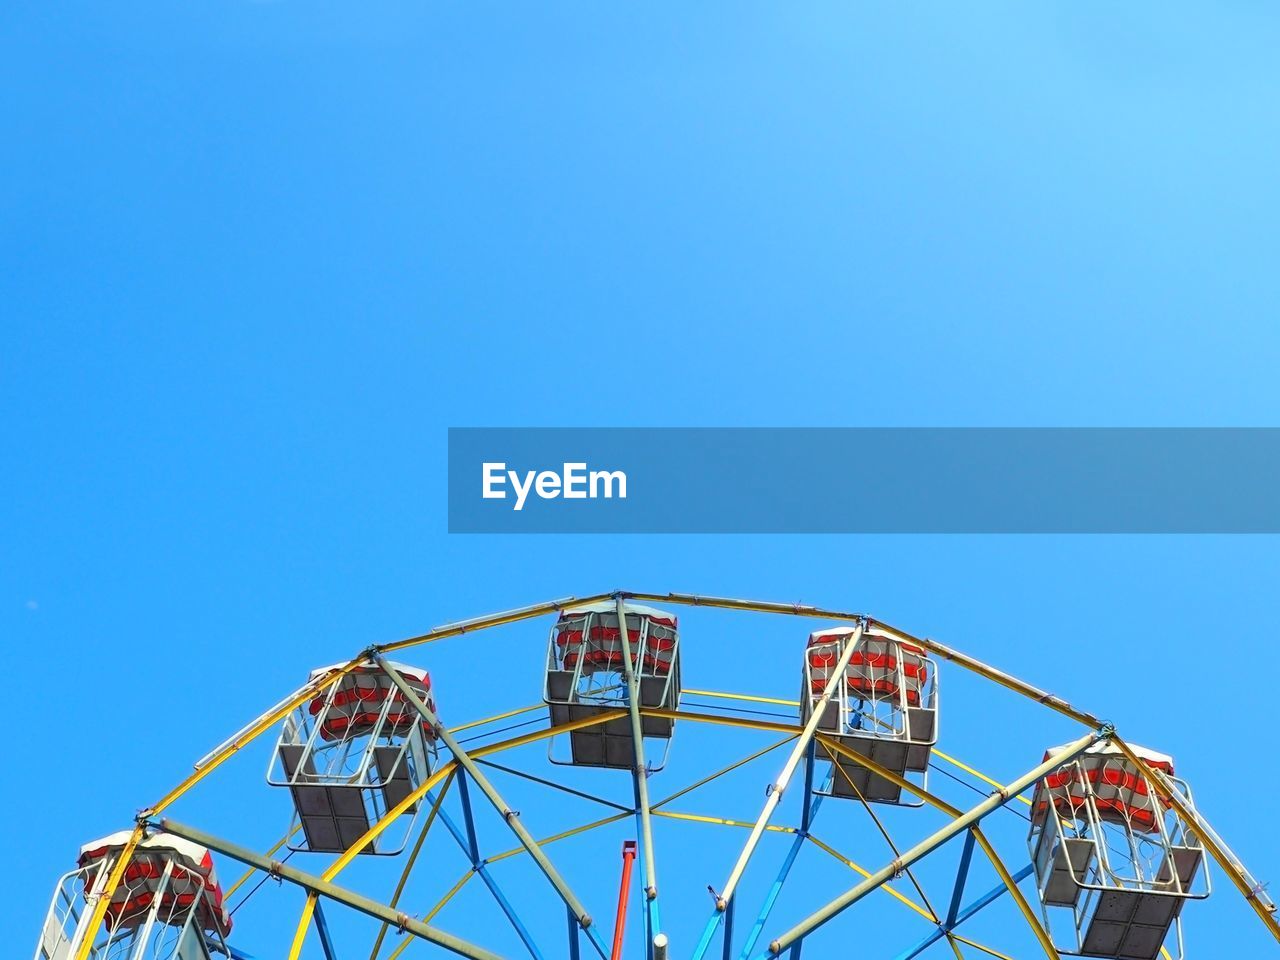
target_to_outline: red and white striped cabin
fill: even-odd
[[[602,671],[623,671],[623,653],[616,606],[612,600],[568,609],[562,612],[555,629],[555,642],[561,669],[574,670],[581,659],[583,673]],[[655,676],[665,676],[670,673],[676,647],[678,623],[674,615],[654,608],[628,603],[626,609],[628,625],[627,639],[631,647],[633,660],[639,672]]]
[[[908,706],[919,706],[929,677],[925,651],[916,646],[886,637],[864,633],[845,670],[846,688],[850,694],[861,699],[896,700],[902,696]],[[816,698],[824,692],[847,641],[854,632],[854,628],[834,628],[809,634],[808,657],[810,669],[810,694]]]
[[[383,735],[406,736],[420,719],[419,715],[380,667],[371,664],[358,667],[309,702],[307,712],[318,720],[320,737],[326,741],[345,740],[374,733],[387,701],[392,702],[385,721],[378,733]],[[392,664],[418,696],[433,713],[437,710],[431,691],[431,680],[428,671],[400,664]],[[339,664],[312,670],[309,680],[315,681],[345,666]],[[421,727],[428,739],[434,739],[434,733],[424,722]]]
[[[211,854],[205,847],[171,834],[157,833],[142,840],[135,849],[107,908],[105,922],[110,930],[124,929],[144,923],[158,899],[157,919],[162,923],[182,925],[194,910],[201,929],[226,936],[232,928],[232,919],[224,904],[223,890],[218,880]],[[131,831],[121,831],[84,845],[81,849],[78,864],[82,868],[88,868],[119,856],[131,837]],[[85,873],[87,884],[92,884],[97,871]]]

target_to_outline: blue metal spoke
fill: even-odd
[[[525,925],[489,870],[487,864],[479,855],[473,815],[468,792],[466,774],[458,775],[459,791],[462,802],[465,827],[465,833],[445,811],[441,803],[436,814],[460,848],[470,860],[474,871],[481,878],[534,960],[545,960]],[[434,805],[436,801],[429,790],[426,796],[427,801]]]
[[[747,960],[759,939],[808,834],[810,826],[822,803],[823,794],[813,792],[813,780],[816,757],[816,744],[811,744],[806,761],[805,784],[805,794],[802,812],[802,827],[795,837],[776,878],[767,895],[740,953],[740,960]],[[830,790],[834,777],[833,769],[824,780],[823,790]]]
[[[959,909],[972,859],[975,843],[975,834],[971,831],[966,834],[951,900],[946,919],[947,926],[954,925]]]
[[[468,781],[465,772],[460,772],[457,778],[462,802],[464,818],[466,829],[466,841],[464,847],[474,867],[480,859],[477,836],[474,823],[474,817],[469,795]],[[439,814],[447,826],[451,826],[452,822],[441,807]],[[455,838],[461,840],[455,832]]]
[[[807,750],[804,787],[804,796],[801,821],[801,832],[807,834],[813,813],[816,812],[817,803],[821,801],[819,797],[816,802],[813,793],[813,785],[816,754],[816,742],[811,742]]]
[[[336,960],[336,956],[325,915],[318,897],[315,903],[313,915],[316,928],[326,960]]]
[[[702,960],[708,950],[716,932],[724,918],[724,913],[713,905],[712,914],[707,923],[692,955],[692,960]]]
[[[993,903],[1008,892],[1008,887],[1002,883],[982,895],[957,913],[953,922],[949,917],[947,922],[933,931],[913,947],[897,955],[894,960],[912,960],[953,931],[974,915]],[[1019,883],[1033,872],[1033,866],[1029,864],[1012,876],[1015,884]]]
[[[723,944],[723,949],[722,954],[723,960],[730,960],[732,947],[734,917],[736,900],[730,900],[725,911],[724,931],[722,940]]]
[[[569,958],[572,960],[580,960],[579,925],[577,919],[573,914],[572,910],[567,909]]]

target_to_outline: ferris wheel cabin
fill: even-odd
[[[869,627],[858,636],[857,628],[840,627],[811,633],[807,643],[800,708],[801,721],[806,723],[829,690],[830,694],[817,730],[902,778],[912,778],[924,785],[938,730],[938,676],[936,666],[922,649]],[[832,759],[832,775],[828,792],[830,796],[912,806],[920,804],[903,800],[901,785],[869,770],[849,757],[836,754]],[[833,676],[848,642],[857,643],[841,678]]]
[[[375,664],[359,665],[292,712],[286,719],[267,773],[268,784],[289,788],[294,808],[290,837],[301,837],[300,842],[290,841],[290,849],[318,852],[344,852],[429,776],[436,753],[434,733],[396,687],[388,674]],[[360,852],[374,854],[397,854],[403,847],[417,810],[415,804],[406,810],[404,829],[387,841],[384,834]],[[436,711],[427,671],[392,663],[431,712]],[[309,682],[318,682],[343,667],[337,664],[312,671]]]
[[[1181,911],[1188,900],[1207,898],[1210,889],[1201,841],[1156,788],[1153,772],[1158,771],[1192,810],[1190,787],[1175,777],[1172,757],[1140,747],[1130,747],[1141,762],[1136,764],[1111,741],[1100,741],[1078,758],[1056,770],[1038,784],[1034,793],[1029,844],[1046,925],[1055,917],[1061,921],[1054,935],[1069,924],[1071,934],[1058,949],[1062,952],[1118,960],[1156,960],[1165,948],[1175,960],[1182,955]]]
[[[629,699],[617,605],[613,600],[564,610],[552,629],[548,645],[544,700],[549,708],[552,727],[628,707]],[[625,620],[632,667],[638,683],[640,708],[677,709],[681,692],[678,623],[674,614],[638,604],[625,604]],[[630,768],[635,764],[632,728],[626,715],[569,733],[571,764],[587,766]],[[642,716],[642,736],[670,742],[675,721],[666,717]]]
[[[230,956],[226,943],[232,924],[208,849],[175,836],[157,832],[138,843],[108,904],[103,921],[86,956],[93,960],[207,960],[214,951]],[[76,869],[62,876],[49,907],[34,960],[72,960],[84,943],[93,906],[132,835],[124,830],[82,846]]]

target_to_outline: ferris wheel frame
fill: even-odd
[[[614,591],[579,598],[569,597],[445,625],[396,642],[370,646],[333,672],[308,682],[231,736],[198,762],[193,772],[155,803],[139,812],[133,830],[93,903],[73,960],[87,960],[113,895],[136,848],[149,831],[159,830],[196,842],[250,868],[226,893],[229,898],[253,873],[261,872],[301,887],[307,894],[288,956],[296,960],[313,925],[330,960],[333,952],[321,901],[333,901],[381,921],[375,955],[390,928],[475,960],[497,960],[495,953],[431,925],[430,921],[471,876],[479,875],[535,960],[542,956],[487,866],[499,859],[526,854],[534,860],[565,906],[570,960],[590,950],[606,960],[611,956],[599,928],[542,848],[552,842],[634,816],[641,840],[637,858],[643,877],[646,952],[649,960],[666,960],[667,942],[660,932],[659,891],[651,825],[653,816],[682,816],[663,809],[673,799],[794,740],[792,750],[755,823],[683,816],[751,829],[722,891],[714,891],[714,908],[690,957],[704,960],[720,932],[725,960],[730,960],[736,887],[763,832],[780,830],[794,835],[790,849],[740,952],[743,960],[768,960],[788,952],[797,959],[806,936],[873,891],[884,888],[927,918],[934,929],[896,960],[909,960],[939,941],[968,943],[996,956],[1003,956],[955,932],[965,921],[1007,893],[1049,959],[1061,958],[1043,922],[1017,885],[1033,871],[1029,865],[1013,873],[982,831],[981,820],[1018,797],[1052,770],[1104,739],[1136,765],[1142,762],[1110,724],[1052,694],[928,637],[917,637],[866,615],[805,605],[684,594]],[[447,729],[385,657],[393,652],[608,600],[617,604],[619,617],[628,601],[725,609],[842,622],[908,643],[1044,706],[1088,728],[1087,733],[1010,783],[1003,785],[959,761],[940,755],[996,789],[980,803],[964,811],[816,729],[817,709],[805,725],[639,705],[629,649],[623,659],[630,695],[627,706],[467,750],[455,739],[456,732],[543,708],[541,703]],[[163,815],[169,808],[216,769],[299,707],[356,669],[374,664],[382,668],[452,754],[318,876],[272,858],[289,836],[263,855]],[[635,733],[634,809],[603,800],[619,812],[541,840],[534,838],[485,775],[486,756],[625,717]],[[819,747],[832,759],[848,759],[950,817],[952,822],[903,852],[876,872],[858,866],[814,836],[809,826],[823,795],[815,790],[813,772]],[[640,723],[644,715],[782,734],[784,738],[662,800],[649,800]],[[808,842],[823,848],[862,874],[863,880],[757,950],[771,910],[802,847]],[[400,816],[424,802],[430,810],[390,903],[380,902],[334,883],[343,870]],[[438,819],[472,861],[470,869],[423,921],[411,918],[397,904],[428,830]],[[1269,895],[1198,810],[1188,804],[1170,777],[1156,769],[1147,774],[1160,797],[1194,831],[1205,849],[1279,943],[1280,927]],[[945,914],[894,891],[889,882],[947,841],[964,834],[960,864]],[[496,808],[520,844],[516,848],[483,859],[477,850],[468,781]],[[793,828],[770,823],[783,790],[802,762],[805,770],[801,823]],[[975,850],[983,852],[1002,882],[996,888],[964,903],[965,883]],[[466,806],[465,829],[452,822],[441,807],[446,793],[456,781]],[[690,692],[733,700],[786,703],[790,701],[702,690]],[[388,960],[413,942],[407,938]]]

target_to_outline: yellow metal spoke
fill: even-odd
[[[693,689],[682,689],[682,695],[702,696],[714,698],[795,707],[799,707],[799,701],[755,695],[739,694],[725,692]]]
[[[630,810],[583,824],[537,840],[539,846],[545,846],[555,842],[587,832],[596,828],[620,821],[635,816]],[[516,855],[527,853],[526,849],[521,845],[504,851],[485,859],[485,863],[494,863]]]
[[[298,960],[301,954],[307,933],[311,924],[318,898],[316,893],[310,893],[306,899],[288,956],[288,960]]]
[[[289,831],[275,844],[265,852],[264,856],[270,857],[277,852],[287,843],[289,839],[301,829],[300,822]],[[224,893],[224,899],[229,900],[234,893],[257,872],[256,868],[250,868]]]
[[[1001,783],[969,765],[941,751],[934,747],[932,751],[933,756],[953,765],[987,784],[998,788],[1003,787]],[[1015,799],[1027,806],[1031,806],[1031,800],[1020,794]]]
[[[478,727],[503,720],[541,709],[546,709],[546,704],[538,703],[510,711],[449,728],[450,732],[455,734]]]
[[[955,940],[982,952],[999,960],[1013,960],[1013,958],[990,947],[957,934],[953,934]]]
[[[673,819],[719,825],[749,828],[753,828],[755,823],[733,819],[679,812],[654,810],[654,815]],[[764,829],[773,832],[792,834],[798,833],[797,828],[779,825],[767,824]]]
[[[423,923],[429,923],[463,887],[474,874],[474,870],[468,869],[443,897],[428,913],[423,919]],[[396,960],[417,938],[409,937],[396,947],[386,960]]]
[[[761,757],[795,739],[793,736],[788,736],[770,745],[724,767],[686,787],[681,789],[651,805],[651,809],[656,810],[660,807],[677,799],[708,783]]]
[[[806,838],[818,847],[866,879],[872,874],[854,861],[839,852],[810,832]],[[936,919],[927,908],[919,904],[899,891],[890,884],[886,883],[880,888],[887,893],[917,913],[932,924],[936,923]]]
[[[1027,901],[1001,858],[987,839],[981,829],[976,824],[972,829],[973,835],[990,861],[1029,925],[1049,960],[1061,960],[1060,956],[1041,920]]]
[[[824,747],[833,764],[834,769],[838,771],[852,789],[892,852],[895,858],[900,857],[900,851],[880,819],[844,767],[838,763],[835,754],[828,748]],[[907,868],[904,872],[930,914],[933,922],[938,923],[940,918],[920,883],[911,869]],[[965,960],[951,932],[947,931],[945,935],[947,942],[959,960]]]
[[[425,916],[423,922],[430,923],[434,918],[457,894],[475,873],[474,869],[468,869]]]
[[[453,782],[452,773],[445,781],[417,838],[388,905],[392,907],[397,907],[428,833]],[[370,955],[370,960],[375,960],[383,944],[389,924],[384,922],[380,928]]]
[[[913,900],[899,891],[890,884],[885,882],[880,888],[932,924],[937,926],[937,917],[929,908]],[[871,876],[870,872],[811,833],[806,838],[827,853],[866,879]],[[975,941],[955,935],[956,940],[997,957],[1003,957],[1003,955]]]

